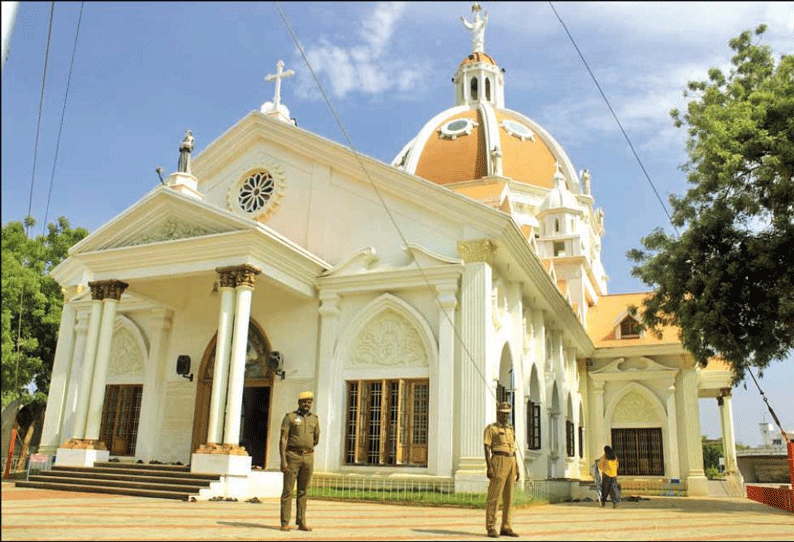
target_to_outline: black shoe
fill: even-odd
[[[495,529],[488,529],[487,534],[488,537],[494,538],[498,538],[499,536]]]
[[[519,534],[517,533],[511,529],[501,529],[500,534],[503,535],[513,537],[519,537]]]

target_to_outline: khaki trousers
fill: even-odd
[[[516,470],[516,462],[515,457],[509,457],[498,455],[492,455],[491,460],[494,476],[490,480],[488,491],[488,497],[486,511],[486,530],[495,529],[496,517],[499,495],[502,494],[503,509],[501,529],[511,529],[511,516],[513,501],[513,493],[515,482]]]
[[[285,452],[288,468],[283,475],[283,486],[281,498],[280,520],[282,526],[289,524],[291,513],[291,502],[295,483],[297,480],[296,517],[296,525],[306,525],[306,513],[307,491],[313,471],[313,453],[303,455],[289,451]]]

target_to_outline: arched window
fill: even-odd
[[[554,218],[554,231],[555,233],[559,233],[560,231],[560,226],[559,219]]]
[[[471,92],[470,92],[472,101],[473,100],[477,100],[478,98],[478,82],[476,77],[474,77],[471,81],[471,89],[470,87]]]
[[[485,82],[485,94],[486,100],[490,101],[491,99],[491,88],[490,79],[486,77]]]

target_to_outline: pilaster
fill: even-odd
[[[99,296],[99,290],[92,286],[92,301],[85,346],[81,367],[81,376],[80,383],[77,393],[77,403],[75,411],[75,420],[72,433],[73,439],[85,439],[85,433],[94,367],[96,356],[103,306],[102,300]]]
[[[164,384],[167,379],[168,368],[172,366],[167,360],[168,346],[172,325],[173,313],[170,309],[158,308],[150,311],[143,318],[149,333],[149,345],[148,362],[144,370],[144,380],[141,403],[142,407],[140,415],[136,448],[136,456],[144,461],[154,460],[159,441],[158,436],[159,426],[164,408]]]
[[[698,394],[698,372],[695,368],[682,371],[682,377],[684,408],[687,413],[686,440],[686,447],[688,470],[687,475],[687,491],[690,496],[705,496],[709,494],[707,481],[703,468],[702,445],[699,411]]]
[[[431,443],[436,455],[434,459],[435,468],[430,471],[437,476],[451,476],[453,472],[453,436],[455,404],[453,391],[455,383],[455,368],[454,364],[455,344],[455,311],[458,303],[457,294],[459,285],[455,282],[436,286],[439,310],[438,337],[439,344],[438,361],[438,368],[431,397],[431,408],[436,420],[435,443]]]
[[[458,449],[457,453],[458,459],[455,480],[456,491],[483,490],[485,481],[485,465],[482,446],[482,434],[486,425],[495,419],[496,407],[487,387],[488,349],[489,339],[493,333],[491,311],[492,266],[494,259],[494,246],[488,239],[459,243],[458,249],[465,262],[461,287],[461,323],[460,327],[462,340],[456,386],[461,405],[466,405],[467,416],[457,416]]]
[[[665,439],[668,444],[668,450],[664,451],[667,463],[666,468],[667,477],[673,479],[680,479],[680,471],[678,441],[678,419],[676,405],[675,385],[671,384],[667,389],[666,396],[666,410],[667,414],[666,439]]]
[[[315,467],[318,471],[331,472],[336,471],[340,468],[341,440],[343,434],[343,422],[340,417],[344,414],[344,400],[346,393],[342,379],[342,361],[335,356],[335,349],[338,339],[340,307],[341,296],[334,292],[321,292],[319,312],[321,320],[320,327],[320,340],[317,373],[318,382],[325,384],[317,387],[316,401],[317,410],[325,413],[327,431],[325,438],[321,438],[315,450]]]

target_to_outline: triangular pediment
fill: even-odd
[[[179,193],[168,187],[161,186],[148,194],[135,204],[74,246],[70,251],[70,255],[171,241],[195,237],[200,237],[256,228],[254,222],[235,215],[213,205]]]

